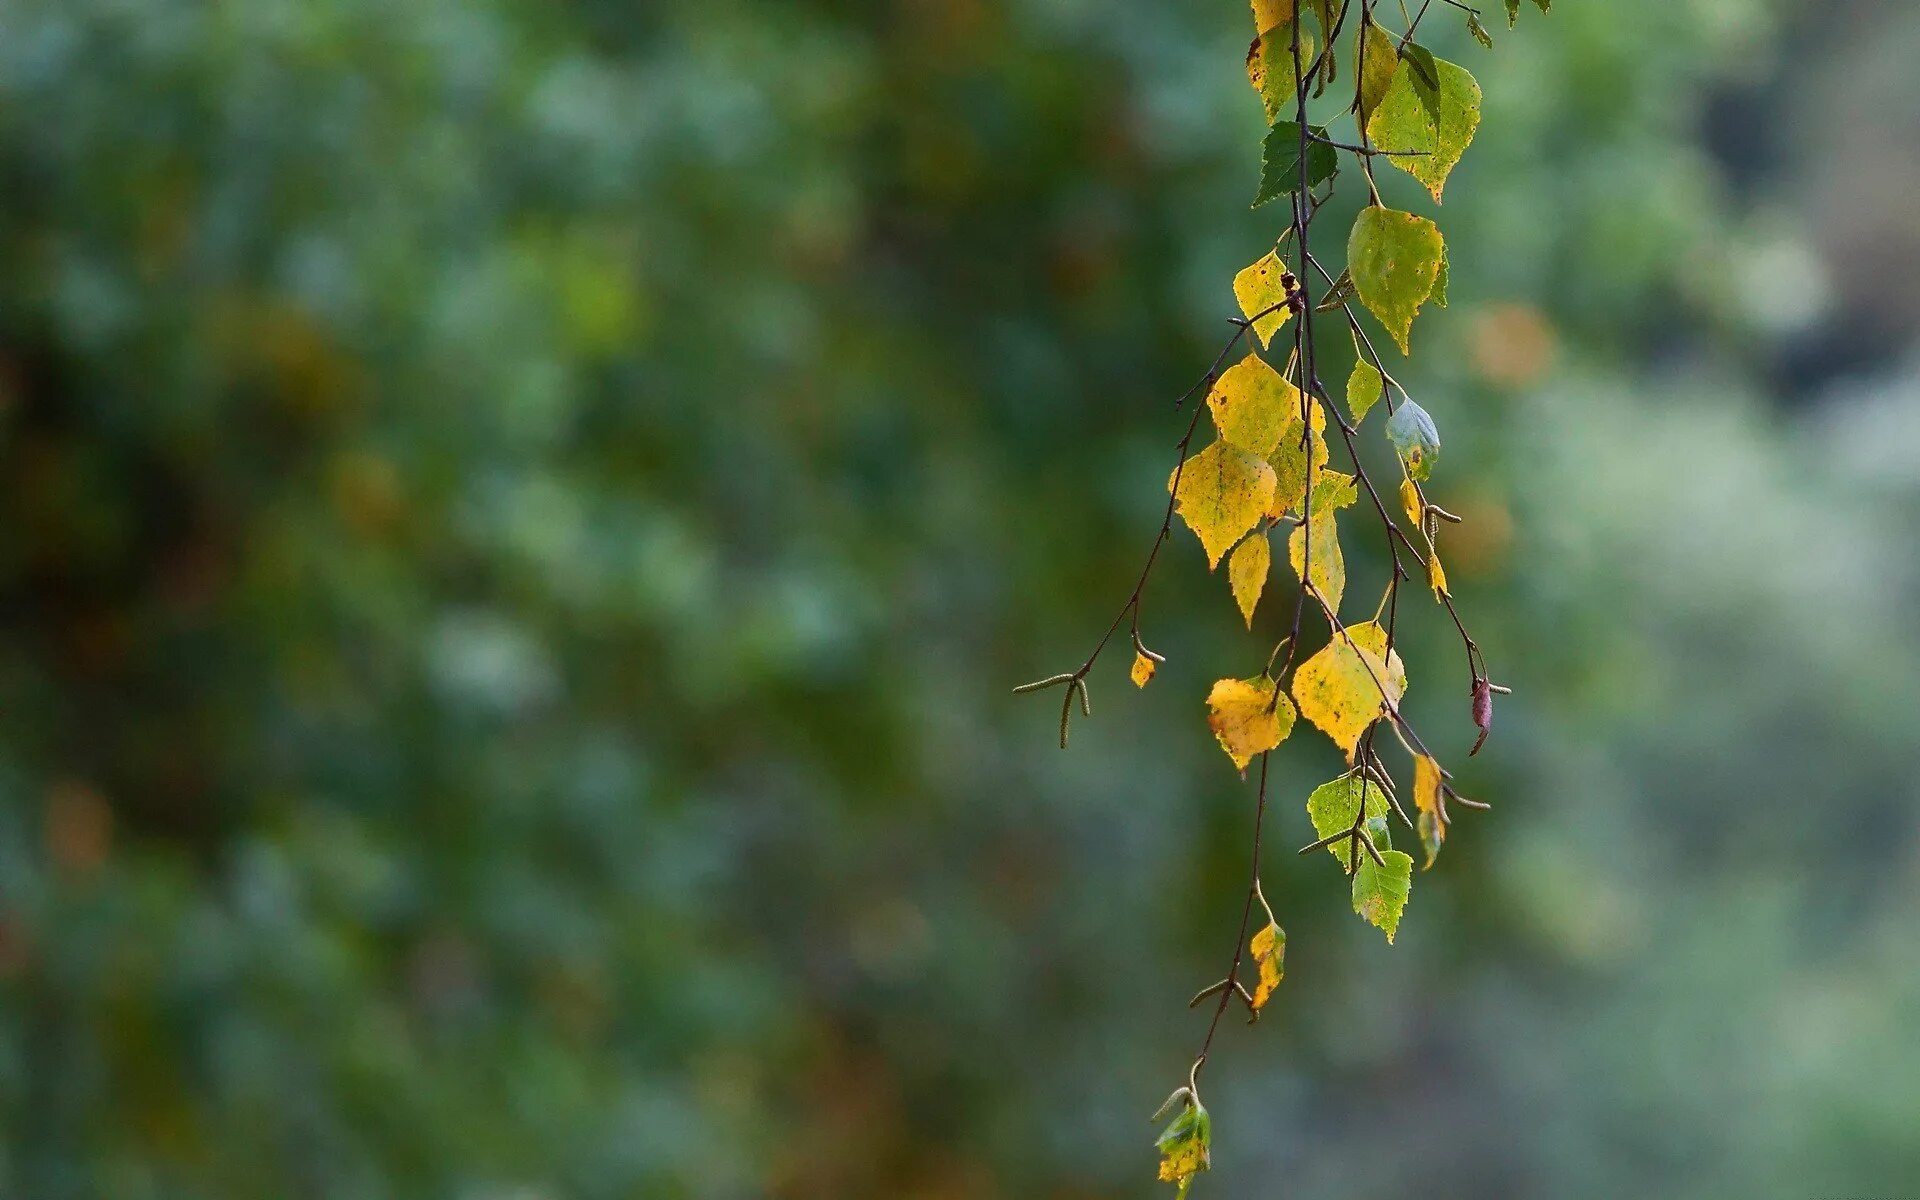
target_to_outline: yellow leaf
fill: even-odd
[[[1297,437],[1302,406],[1300,392],[1257,355],[1250,353],[1220,376],[1208,396],[1208,405],[1221,439],[1263,458],[1275,452],[1283,435],[1290,427]]]
[[[1234,279],[1233,289],[1244,316],[1253,322],[1252,328],[1263,346],[1269,345],[1272,335],[1291,317],[1291,309],[1285,306],[1292,293],[1287,281],[1293,279],[1284,264],[1272,251],[1240,271]],[[1282,306],[1268,313],[1276,305]]]
[[[1331,609],[1337,613],[1344,590],[1346,579],[1344,560],[1339,543],[1333,510],[1314,512],[1310,520],[1294,528],[1289,538],[1289,558],[1295,574],[1313,587]],[[1312,558],[1310,572],[1307,563],[1309,550]]]
[[[1386,628],[1375,620],[1346,626],[1346,634],[1353,643],[1385,664],[1387,672],[1385,681],[1395,704],[1404,696],[1407,683],[1404,664],[1397,652],[1389,650]]]
[[[1445,836],[1446,823],[1442,806],[1442,773],[1439,763],[1430,756],[1422,754],[1414,759],[1414,799],[1419,812],[1417,829],[1426,852],[1425,868],[1433,865]]]
[[[1229,559],[1229,582],[1236,602],[1249,629],[1255,609],[1264,589],[1271,565],[1271,550],[1268,538],[1263,532],[1242,542],[1233,552]]]
[[[1252,993],[1252,1008],[1258,1012],[1272,995],[1283,978],[1286,934],[1278,925],[1271,923],[1254,935],[1249,944],[1249,949],[1258,967],[1258,981]]]
[[[1144,688],[1153,677],[1155,673],[1156,667],[1154,660],[1142,653],[1137,652],[1129,675],[1137,688]]]
[[[1424,507],[1417,488],[1411,479],[1403,477],[1399,493],[1403,509],[1416,532],[1422,531],[1423,523]]]
[[[1209,724],[1221,746],[1238,769],[1244,770],[1253,757],[1276,747],[1289,733],[1295,718],[1295,708],[1270,680],[1221,679],[1214,684],[1208,697]]]
[[[1212,570],[1236,541],[1256,524],[1272,502],[1275,480],[1274,471],[1263,459],[1224,441],[1217,441],[1185,462],[1169,482],[1171,490],[1177,479],[1176,510],[1200,539]]]
[[[1436,549],[1429,545],[1428,574],[1430,586],[1434,592],[1437,600],[1448,594],[1447,578]]]
[[[1389,711],[1389,703],[1397,704],[1405,688],[1404,670],[1395,654],[1384,660],[1385,631],[1373,622],[1336,633],[1325,647],[1304,662],[1295,671],[1293,691],[1300,713],[1334,741],[1352,762],[1360,736],[1373,723]]]
[[[1262,33],[1291,18],[1295,5],[1293,0],[1252,0],[1252,9],[1257,33]]]
[[[1311,457],[1311,472],[1317,479],[1329,458],[1325,437],[1326,413],[1318,400],[1309,398],[1306,405],[1312,430],[1308,443],[1311,453],[1301,445],[1302,425],[1296,408],[1293,418],[1283,430],[1277,446],[1268,459],[1277,479],[1275,493],[1267,515],[1277,521],[1291,511],[1298,510],[1305,498]]]

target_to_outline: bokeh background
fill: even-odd
[[[1200,702],[1212,678],[1253,670],[1285,615],[1276,604],[1248,635],[1184,530],[1148,595],[1147,634],[1172,660],[1142,693],[1112,655],[1063,755],[1051,700],[1011,697],[1010,684],[1077,663],[1124,596],[1156,522],[1178,418],[1168,407],[1221,343],[1232,273],[1270,245],[1280,215],[1250,210],[1262,120],[1239,65],[1251,28],[1243,5],[1074,0],[4,0],[0,34],[0,1194],[10,1198],[1081,1198],[1158,1196],[1148,1113],[1184,1074],[1205,1022],[1184,999],[1218,972],[1238,917],[1251,793],[1211,745]],[[1268,892],[1291,934],[1289,981],[1258,1029],[1227,1024],[1207,1077],[1218,1164],[1200,1196],[1806,1196],[1920,1191],[1920,701],[1914,635],[1920,564],[1920,11],[1904,0],[1565,0],[1483,53],[1444,10],[1423,39],[1480,76],[1486,122],[1447,191],[1453,308],[1421,317],[1407,378],[1446,438],[1433,494],[1469,520],[1446,537],[1454,588],[1510,697],[1476,760],[1457,641],[1438,608],[1407,609],[1408,710],[1493,814],[1469,814],[1414,894],[1396,947],[1353,916],[1332,861],[1287,852],[1312,837],[1300,802],[1339,762],[1317,735],[1277,757]],[[1353,536],[1356,598],[1380,586],[1377,538]]]

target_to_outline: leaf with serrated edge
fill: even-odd
[[[1349,238],[1348,264],[1361,300],[1389,331],[1404,355],[1410,350],[1408,340],[1413,320],[1433,292],[1445,244],[1437,225],[1415,214],[1373,206],[1363,209],[1356,219]]]
[[[1389,649],[1387,629],[1376,620],[1346,626],[1346,637],[1386,666],[1386,675],[1383,681],[1387,687],[1395,704],[1405,695],[1407,682],[1404,664],[1397,651]]]
[[[1481,89],[1467,69],[1443,59],[1433,59],[1438,87],[1430,87],[1418,71],[1399,71],[1367,123],[1368,136],[1393,165],[1415,176],[1439,203],[1448,177],[1474,136],[1480,120]]]
[[[1384,397],[1386,387],[1382,374],[1371,364],[1360,358],[1355,364],[1349,376],[1346,387],[1346,400],[1356,426],[1361,423],[1372,407]]]
[[[1301,714],[1335,742],[1351,762],[1361,734],[1375,721],[1388,713],[1387,697],[1396,706],[1405,690],[1405,673],[1396,653],[1382,659],[1386,632],[1373,622],[1347,628],[1344,634],[1337,631],[1327,645],[1296,668],[1292,690]]]
[[[1253,322],[1252,329],[1264,347],[1269,345],[1273,335],[1291,317],[1291,309],[1285,306],[1290,296],[1284,282],[1289,273],[1276,254],[1270,252],[1235,275],[1233,290],[1244,316]]]
[[[1384,790],[1377,784],[1356,773],[1349,773],[1315,789],[1308,798],[1307,811],[1318,839],[1328,838],[1338,832],[1350,829],[1361,806],[1363,789],[1365,794],[1367,832],[1375,847],[1383,851],[1391,847],[1386,819],[1388,806]],[[1351,869],[1351,859],[1354,849],[1351,839],[1330,842],[1326,847],[1344,869]]]
[[[1176,510],[1201,541],[1212,570],[1229,548],[1259,521],[1272,501],[1275,483],[1274,471],[1264,460],[1225,441],[1217,441],[1185,462],[1168,483],[1171,489],[1177,477]]]
[[[1238,769],[1244,770],[1253,757],[1276,747],[1288,736],[1295,719],[1295,710],[1284,694],[1277,694],[1275,682],[1264,679],[1221,679],[1214,684],[1208,696],[1209,724],[1221,746]]]
[[[1307,522],[1295,527],[1289,537],[1289,560],[1297,577],[1308,578],[1305,566],[1310,542],[1312,558],[1311,584],[1337,613],[1344,592],[1346,573],[1335,518],[1336,511],[1354,504],[1358,496],[1354,476],[1334,471],[1318,472],[1309,509],[1311,516]]]
[[[1311,460],[1311,473],[1318,479],[1330,458],[1324,434],[1327,421],[1326,412],[1317,399],[1307,399],[1306,408],[1310,415],[1311,429],[1307,448],[1301,445],[1301,424],[1296,407],[1295,417],[1284,431],[1274,452],[1267,460],[1275,472],[1276,482],[1274,497],[1267,514],[1271,519],[1279,520],[1291,512],[1298,511],[1306,497],[1306,484]]]
[[[1219,376],[1206,400],[1220,438],[1263,459],[1272,454],[1289,428],[1298,433],[1300,393],[1260,357],[1250,353]]]
[[[1338,612],[1346,581],[1345,563],[1338,538],[1337,524],[1332,513],[1315,512],[1309,520],[1293,529],[1289,536],[1289,561],[1297,577],[1310,584],[1332,611]],[[1307,556],[1310,551],[1312,558],[1310,573],[1307,567]]]
[[[1371,857],[1363,854],[1353,879],[1352,898],[1354,911],[1384,931],[1391,945],[1409,896],[1413,859],[1402,851],[1383,851],[1382,856],[1385,865],[1376,864]]]
[[[1263,592],[1271,568],[1271,549],[1268,537],[1263,533],[1257,533],[1240,543],[1229,557],[1228,570],[1230,587],[1237,605],[1249,630],[1256,607]]]
[[[1363,37],[1356,45],[1356,68],[1361,81],[1359,97],[1363,119],[1373,113],[1390,88],[1399,65],[1399,56],[1392,38],[1379,25],[1369,22],[1365,26]]]
[[[1283,20],[1280,24],[1264,32],[1253,40],[1246,57],[1246,69],[1250,84],[1260,96],[1268,123],[1286,113],[1298,111],[1296,66],[1303,72],[1311,65],[1315,52],[1314,38],[1304,30],[1299,31],[1298,59],[1296,64],[1292,20]]]
[[[1257,208],[1279,197],[1300,190],[1300,125],[1294,121],[1276,120],[1263,141],[1261,181],[1252,207]],[[1311,190],[1335,174],[1338,168],[1336,149],[1324,141],[1308,140],[1307,145],[1306,187]],[[1314,126],[1310,130],[1321,139],[1328,133],[1324,127]]]

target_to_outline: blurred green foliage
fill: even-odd
[[[1187,534],[1147,600],[1149,639],[1172,660],[1141,694],[1103,663],[1095,712],[1060,755],[1046,704],[1008,697],[1008,684],[1077,661],[1119,601],[1157,520],[1177,394],[1218,348],[1232,273],[1267,248],[1278,216],[1251,211],[1263,123],[1239,69],[1248,27],[1240,6],[1025,0],[770,3],[453,0],[13,0],[0,9],[0,1195],[28,1197],[1080,1197],[1155,1194],[1150,1108],[1182,1075],[1200,1030],[1181,1002],[1216,969],[1236,917],[1249,805],[1200,719],[1206,684],[1256,653]],[[1778,392],[1781,331],[1867,294],[1776,269],[1831,249],[1807,228],[1871,233],[1874,210],[1806,201],[1900,152],[1871,137],[1837,160],[1770,150],[1761,133],[1787,94],[1913,105],[1909,55],[1856,56],[1862,43],[1920,45],[1898,5],[1568,0],[1481,55],[1454,21],[1436,39],[1486,86],[1486,122],[1446,192],[1453,307],[1423,319],[1409,381],[1448,436],[1434,495],[1468,517],[1447,566],[1511,699],[1463,786],[1497,808],[1462,822],[1389,947],[1353,917],[1333,863],[1282,856],[1265,885],[1290,934],[1288,978],[1257,1031],[1228,1028],[1209,1074],[1217,1196],[1889,1194],[1920,1179],[1914,612],[1920,379],[1887,333],[1860,386]],[[1473,738],[1453,635],[1436,613],[1409,642],[1410,711],[1457,755]],[[1327,748],[1296,738],[1277,765],[1277,842],[1310,841],[1304,796],[1338,768]],[[1357,595],[1383,570],[1354,550]]]

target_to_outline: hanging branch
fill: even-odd
[[[1070,670],[1018,686],[1017,694],[1062,687],[1059,745],[1067,747],[1074,710],[1091,717],[1088,676],[1125,621],[1134,651],[1131,680],[1144,689],[1166,659],[1146,646],[1141,631],[1144,595],[1177,516],[1196,534],[1211,571],[1225,562],[1230,592],[1250,629],[1272,570],[1272,534],[1281,530],[1295,581],[1291,618],[1256,676],[1218,679],[1207,694],[1210,729],[1241,775],[1258,759],[1248,881],[1225,973],[1193,996],[1190,1008],[1212,1000],[1211,1016],[1186,1076],[1154,1118],[1173,1117],[1158,1139],[1160,1174],[1184,1195],[1211,1160],[1211,1122],[1199,1089],[1222,1019],[1237,999],[1256,1021],[1282,980],[1286,937],[1260,886],[1272,753],[1303,716],[1343,751],[1349,769],[1306,797],[1315,836],[1299,853],[1330,852],[1350,879],[1352,909],[1393,941],[1410,892],[1413,857],[1392,847],[1389,814],[1413,832],[1431,868],[1452,824],[1448,804],[1487,808],[1464,795],[1401,708],[1408,680],[1395,644],[1402,588],[1417,568],[1462,641],[1476,754],[1492,728],[1492,697],[1509,690],[1490,681],[1483,652],[1457,608],[1440,559],[1440,527],[1462,519],[1430,498],[1426,485],[1441,447],[1437,425],[1388,367],[1355,306],[1365,309],[1405,355],[1414,320],[1425,307],[1448,303],[1445,240],[1431,219],[1386,207],[1374,171],[1383,162],[1414,177],[1437,200],[1479,123],[1480,89],[1465,67],[1437,58],[1414,38],[1434,6],[1397,4],[1403,31],[1396,35],[1379,21],[1380,0],[1252,0],[1256,32],[1245,66],[1269,119],[1256,206],[1287,197],[1287,218],[1271,249],[1235,276],[1233,332],[1198,382],[1175,399],[1176,410],[1199,395],[1176,447],[1166,510],[1131,591],[1084,660]],[[1339,615],[1348,584],[1337,516],[1364,494],[1380,528],[1389,566],[1385,587],[1370,619],[1352,623]],[[1344,269],[1331,272],[1312,248],[1313,227],[1335,190],[1343,154],[1359,172],[1366,200],[1347,237]],[[1366,418],[1377,405],[1399,469],[1399,519],[1363,463],[1358,443]],[[1355,351],[1342,408],[1320,377],[1324,350],[1316,315],[1341,315]],[[1350,140],[1313,123],[1314,108],[1349,62],[1352,88],[1332,116],[1354,122]],[[1386,728],[1411,762],[1411,816],[1376,742]],[[1459,0],[1443,0],[1484,47],[1493,45],[1477,9]],[[1326,625],[1326,642],[1301,658],[1308,609]],[[1329,466],[1328,421],[1337,429],[1350,473]],[[1203,412],[1211,417],[1217,438],[1195,452]],[[1264,356],[1288,349],[1279,370]],[[1519,0],[1505,0],[1511,27]],[[1246,356],[1225,366],[1245,339]],[[1314,278],[1327,289],[1316,303]],[[1256,903],[1266,923],[1254,929]]]

